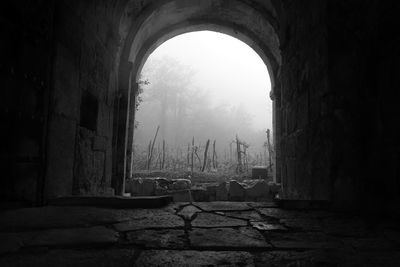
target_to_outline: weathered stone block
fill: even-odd
[[[182,217],[186,220],[192,220],[197,213],[201,212],[201,210],[196,207],[192,205],[187,205],[189,206],[185,206],[181,211],[179,211],[178,215]]]
[[[281,192],[282,188],[281,184],[279,184],[272,182],[268,182],[268,188],[269,194],[275,196],[276,194]]]
[[[141,179],[131,179],[127,181],[126,184],[125,189],[126,187],[126,192],[130,193],[134,196],[136,196],[140,195],[143,190],[142,191],[142,186]]]
[[[168,178],[159,177],[157,179],[156,177],[157,186],[161,188],[168,189],[173,182],[173,181],[166,179]]]
[[[216,200],[219,201],[224,201],[228,200],[228,192],[226,182],[221,182],[216,188]]]
[[[222,201],[218,201],[216,202],[201,202],[195,203],[195,205],[205,211],[211,212],[222,211],[238,211],[249,210],[250,206],[245,202],[238,202]]]
[[[213,228],[216,227],[234,227],[245,226],[247,225],[247,221],[241,219],[233,218],[228,217],[212,213],[202,212],[198,213],[196,218],[192,221],[192,226],[195,227]]]
[[[217,186],[215,185],[210,185],[206,187],[206,190],[209,197],[209,201],[215,201],[216,199],[216,190]]]
[[[156,196],[160,196],[169,195],[169,191],[167,189],[157,186],[156,191],[155,189],[155,194]]]
[[[142,182],[142,188],[141,195],[146,196],[150,196],[155,195],[155,191],[157,187],[156,180],[152,179],[143,179]]]
[[[98,116],[97,121],[97,133],[102,136],[107,136],[110,138],[111,131],[109,130],[112,130],[112,126],[110,122],[112,115],[112,108],[111,108],[105,103],[100,101],[99,104]]]
[[[255,179],[267,179],[268,177],[268,170],[266,166],[256,166],[252,168],[252,178]]]
[[[74,193],[85,194],[102,194],[105,187],[110,187],[111,185],[105,182],[104,176],[105,174],[105,152],[101,151],[93,150],[94,132],[87,129],[83,127],[80,127],[77,142],[78,142],[76,147],[75,170]]]
[[[267,182],[263,180],[258,180],[253,186],[246,188],[246,199],[253,200],[262,199],[260,198],[267,199],[272,199],[272,196],[269,195],[269,188]]]
[[[236,181],[235,180],[231,180],[229,186],[229,198],[230,200],[239,201],[244,200],[245,194],[245,190],[243,186]]]
[[[177,179],[171,184],[173,185],[170,185],[169,189],[173,190],[177,190],[190,189],[191,183],[191,181],[187,179]]]
[[[198,202],[205,201],[209,201],[209,198],[207,192],[204,188],[192,188],[191,191],[193,201],[200,201]]]

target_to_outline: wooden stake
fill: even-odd
[[[151,162],[153,154],[154,146],[158,133],[160,126],[158,125],[153,141],[151,145],[150,156],[149,155],[148,166],[148,171],[150,168]]]
[[[191,159],[191,176],[193,177],[194,160],[194,136],[193,136],[192,140],[192,144]]]
[[[161,168],[164,169],[165,165],[165,139],[163,139],[162,152],[162,163]]]
[[[207,161],[207,157],[208,151],[210,140],[208,139],[207,141],[205,150],[204,155],[203,162],[203,166],[201,170],[203,172],[204,172],[206,165]]]

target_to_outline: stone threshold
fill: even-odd
[[[166,195],[168,196],[149,196],[133,197],[111,196],[68,196],[56,198],[48,200],[48,205],[55,206],[86,206],[101,207],[118,209],[141,208],[158,208],[163,207],[171,203],[173,199],[172,196]]]

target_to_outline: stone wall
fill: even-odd
[[[54,84],[53,97],[51,101],[51,110],[48,152],[48,166],[46,180],[46,194],[48,198],[71,194],[74,187],[74,193],[98,193],[111,186],[113,115],[113,110],[116,92],[117,80],[116,60],[118,45],[118,29],[117,4],[112,1],[97,1],[92,3],[84,2],[57,1],[55,8],[55,49],[56,56],[54,70]]]
[[[42,198],[41,189],[44,182],[46,138],[48,111],[48,100],[51,87],[51,73],[53,53],[53,31],[54,9],[49,1],[38,1],[34,3],[30,1],[3,1],[0,7],[0,27],[2,35],[0,46],[0,118],[1,122],[0,133],[0,202],[7,201],[22,201],[32,203],[38,201]]]
[[[365,1],[356,0],[348,2],[330,1],[328,17],[329,37],[329,83],[332,93],[332,101],[335,105],[335,120],[333,141],[335,148],[333,163],[335,173],[333,183],[333,196],[339,207],[354,205],[370,210],[398,210],[400,193],[399,146],[400,127],[398,114],[399,84],[399,67],[398,62],[400,58],[399,37],[396,23],[400,6],[397,1],[381,1],[373,0]]]
[[[294,199],[314,199],[325,200],[330,199],[331,181],[331,162],[332,150],[331,129],[332,119],[328,110],[329,100],[327,45],[326,34],[326,1],[284,1],[285,14],[281,23],[286,27],[281,28],[280,34],[282,61],[280,76],[280,91],[275,97],[279,104],[275,105],[280,138],[278,145],[280,153],[281,180],[284,190],[284,197]]]
[[[399,144],[398,137],[400,133],[397,113],[398,90],[399,80],[398,76],[399,38],[394,36],[395,29],[396,11],[400,10],[399,4],[393,1],[384,2],[378,1],[301,1],[283,1],[284,9],[280,23],[281,27],[280,36],[282,55],[282,65],[280,75],[280,91],[275,97],[281,101],[276,106],[281,161],[282,181],[285,197],[293,199],[324,199],[333,201],[335,207],[339,209],[357,209],[396,210],[399,206],[400,187],[399,154]]]
[[[396,22],[400,8],[398,1],[360,0],[341,1],[337,0],[209,1],[193,8],[193,2],[185,1],[180,9],[177,1],[107,1],[55,1],[45,0],[33,1],[3,1],[0,15],[3,40],[0,44],[0,71],[2,87],[0,91],[0,114],[2,122],[0,154],[1,158],[0,199],[43,203],[44,199],[73,193],[98,194],[109,193],[114,176],[118,176],[120,189],[123,176],[127,169],[126,152],[132,140],[128,138],[129,107],[134,101],[129,90],[134,80],[130,67],[138,68],[141,60],[129,64],[130,49],[135,37],[141,37],[134,49],[145,58],[146,49],[170,34],[200,26],[194,22],[219,24],[226,32],[237,30],[259,51],[270,51],[263,56],[277,56],[272,67],[274,71],[275,139],[277,147],[277,175],[281,177],[285,197],[295,199],[332,200],[338,208],[377,207],[395,210],[400,204],[400,126],[398,113],[400,41]],[[137,35],[142,21],[162,4],[176,16],[167,17],[168,26],[161,17],[157,24],[146,24],[141,34]],[[124,63],[119,64],[124,50]],[[280,37],[272,34],[276,29]],[[209,8],[210,3],[219,8]]]

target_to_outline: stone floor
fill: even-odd
[[[170,266],[400,266],[400,225],[395,221],[385,220],[363,219],[354,215],[346,215],[321,211],[305,211],[283,210],[266,203],[232,202],[201,202],[197,203],[175,203],[160,209],[111,209],[88,207],[47,207],[1,211],[0,216],[0,266]]]

